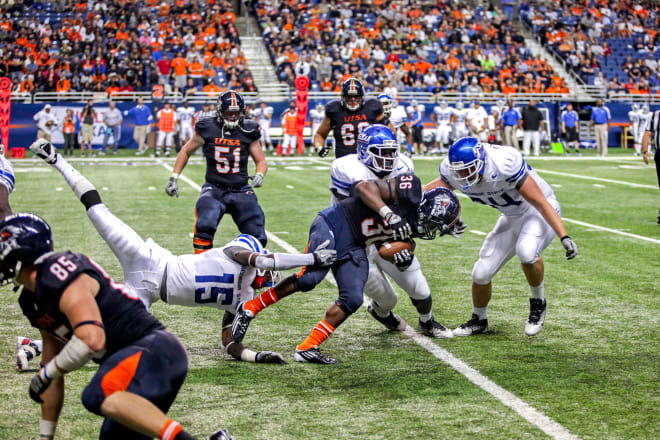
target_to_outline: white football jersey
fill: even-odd
[[[454,109],[453,113],[456,117],[454,124],[455,125],[463,125],[463,127],[466,123],[466,119],[469,109],[468,109],[462,108],[464,109]]]
[[[440,167],[441,178],[447,183],[467,195],[475,202],[494,207],[507,216],[519,216],[524,214],[532,207],[522,196],[519,191],[519,186],[529,177],[533,178],[547,199],[555,198],[553,190],[524,160],[520,152],[512,147],[483,143],[486,154],[483,175],[478,183],[464,189],[461,182],[449,168],[449,159],[445,158]]]
[[[391,112],[389,120],[391,124],[396,130],[405,124],[408,118],[407,114],[405,110],[402,106],[396,106]]]
[[[215,248],[203,253],[178,256],[167,263],[167,299],[169,304],[188,306],[208,305],[235,314],[238,305],[253,298],[255,293],[252,284],[256,276],[256,269],[239,264],[225,255],[223,248],[234,245],[232,241],[222,248]]]
[[[331,167],[331,180],[329,188],[332,194],[331,205],[335,205],[338,201],[335,196],[335,192],[344,197],[349,197],[351,185],[356,182],[363,180],[375,180],[381,178],[374,173],[370,168],[360,161],[357,154],[350,154],[334,160]],[[412,160],[406,156],[402,155],[398,155],[397,161],[392,172],[382,178],[393,178],[399,175],[414,173],[414,166]]]
[[[640,122],[642,113],[640,112],[642,111],[630,111],[628,114],[630,122],[631,122],[633,131],[635,131],[638,129]]]
[[[15,181],[14,171],[13,167],[9,161],[4,155],[0,155],[0,184],[6,187],[9,194],[13,192]]]
[[[176,109],[176,113],[175,118],[179,121],[181,125],[192,126],[193,121],[193,117],[196,112],[195,108],[190,106],[186,108],[182,106]]]
[[[468,110],[466,118],[471,121],[474,126],[479,127],[483,127],[486,122],[488,118],[488,115],[484,108],[480,106],[480,107],[476,108],[472,108]]]
[[[440,106],[436,106],[433,110],[436,116],[436,126],[450,126],[451,117],[454,113],[454,109],[447,107],[443,108]]]
[[[313,110],[310,110],[310,118],[313,125],[316,124],[321,124],[325,116],[325,112],[323,108],[319,111],[315,109],[311,109]]]
[[[260,110],[258,122],[263,125],[263,124],[267,124],[270,123],[273,113],[274,112],[273,107],[269,106],[266,106],[268,107],[258,109]]]

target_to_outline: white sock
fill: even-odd
[[[541,284],[535,287],[534,287],[530,285],[531,297],[531,298],[538,299],[544,299],[544,282],[541,282]]]
[[[429,321],[433,318],[433,316],[432,312],[430,312],[426,314],[419,314],[419,320],[424,323],[428,322]]]
[[[76,195],[79,198],[88,191],[96,189],[92,184],[58,153],[56,162],[53,165],[62,175],[67,183]]]
[[[477,307],[473,306],[473,314],[475,314],[478,316],[479,320],[487,319],[487,306],[483,307]]]

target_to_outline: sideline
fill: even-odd
[[[658,189],[658,186],[642,184],[638,184],[629,182],[615,180],[574,174],[542,169],[534,168],[537,172],[550,174],[563,176],[572,178],[581,179],[591,180],[610,183],[629,186],[631,187],[640,188]]]

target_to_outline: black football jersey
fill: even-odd
[[[135,292],[120,284],[115,282],[89,257],[68,251],[49,255],[38,266],[35,293],[24,288],[18,300],[23,312],[33,327],[47,331],[65,344],[73,336],[73,328],[67,318],[59,309],[59,302],[63,292],[78,276],[84,273],[95,279],[101,287],[95,298],[101,314],[106,336],[106,350],[102,357],[94,360],[100,362],[106,357],[136,341],[152,331],[165,328],[154,316],[149,313]]]
[[[350,154],[356,153],[357,149],[357,139],[360,132],[367,126],[371,124],[376,123],[376,119],[383,113],[382,103],[376,98],[365,98],[363,106],[359,109],[355,111],[350,111],[342,106],[340,100],[334,100],[327,104],[325,108],[325,114],[330,120],[335,142],[335,154],[337,158]]]
[[[205,140],[202,149],[207,164],[206,171],[206,182],[217,185],[239,187],[246,185],[248,181],[248,161],[250,144],[261,137],[261,130],[259,124],[252,120],[244,120],[238,127],[231,129],[222,126],[216,118],[207,118],[199,121],[195,126],[195,131]]]
[[[354,238],[358,243],[366,245],[379,242],[388,241],[393,239],[392,231],[380,215],[366,206],[354,192],[355,183],[351,189],[351,196],[339,202],[340,206],[350,225]],[[393,179],[396,184],[398,203],[387,203],[393,212],[407,220],[415,233],[418,216],[418,207],[421,202],[423,193],[421,181],[418,177],[412,174],[400,175]]]

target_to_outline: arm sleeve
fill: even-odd
[[[330,191],[334,190],[342,196],[347,197],[351,194],[351,184],[353,183],[341,165],[336,159],[332,165],[331,170],[331,174]]]
[[[506,158],[501,168],[501,173],[505,178],[506,182],[517,189],[519,189],[527,178],[528,176],[528,168],[520,152],[512,149],[510,153]]]

